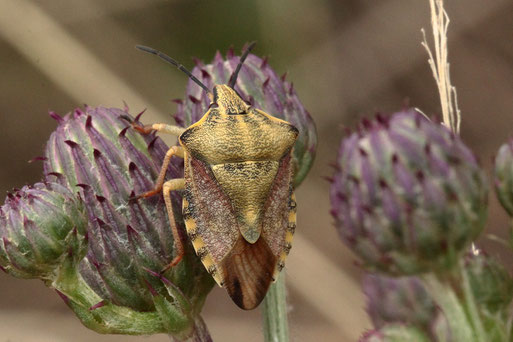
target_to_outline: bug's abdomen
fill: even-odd
[[[250,243],[255,243],[260,236],[262,225],[263,207],[269,194],[269,191],[277,173],[279,162],[273,161],[248,161],[244,162],[228,163],[211,166],[213,173],[220,186],[224,192],[230,199],[235,216],[239,224],[239,228],[240,232],[246,241]]]

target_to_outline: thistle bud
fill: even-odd
[[[49,183],[37,183],[32,186],[26,186],[8,195],[4,204],[0,209],[0,268],[14,276],[22,278],[39,278],[46,281],[50,281],[58,277],[61,265],[67,260],[77,263],[82,259],[87,249],[86,234],[87,223],[82,202],[68,189],[57,183],[47,182]]]
[[[332,213],[336,221],[336,226],[344,242],[361,258],[368,269],[403,275],[413,274],[430,270],[446,270],[452,268],[465,249],[478,235],[484,227],[487,203],[487,183],[484,174],[472,153],[459,138],[443,126],[430,121],[413,109],[395,114],[389,118],[378,117],[373,121],[364,121],[361,130],[348,136],[341,143],[331,190]]]
[[[163,141],[154,135],[144,136],[133,130],[130,124],[122,117],[130,114],[118,109],[96,108],[86,107],[85,111],[78,109],[62,118],[54,115],[59,124],[47,143],[44,169],[47,175],[56,175],[70,188],[79,192],[86,210],[88,221],[89,251],[79,265],[77,276],[57,286],[61,295],[86,326],[104,333],[145,334],[167,332],[180,337],[188,336],[197,322],[198,314],[213,283],[185,237],[185,232],[181,215],[181,195],[176,192],[172,195],[175,219],[186,248],[185,255],[179,264],[162,275],[158,273],[169,264],[175,255],[174,242],[164,201],[161,194],[145,199],[134,199],[137,195],[152,189],[160,170],[167,148]],[[167,171],[167,179],[183,177],[183,161],[173,160]],[[126,315],[134,316],[130,321],[126,321]]]
[[[367,311],[372,320],[374,326],[379,328],[389,323],[397,323],[410,324],[428,330],[430,325],[441,312],[438,311],[437,306],[428,294],[421,281],[415,277],[403,277],[395,278],[378,275],[370,275],[365,275],[363,288],[367,298]]]
[[[286,121],[295,126],[300,131],[293,150],[294,166],[294,186],[298,186],[307,174],[314,160],[317,138],[315,125],[310,115],[300,101],[291,83],[285,81],[285,77],[279,77],[269,65],[267,59],[262,59],[253,54],[249,54],[240,71],[234,88],[243,99],[256,108],[276,117]],[[210,64],[205,65],[198,61],[191,73],[211,90],[217,84],[227,84],[231,75],[238,65],[240,58],[230,50],[224,60],[219,51]],[[210,100],[204,91],[193,81],[189,80],[184,101],[178,101],[177,113],[173,116],[178,124],[186,127],[198,121],[208,110]]]
[[[494,177],[495,188],[498,199],[503,207],[512,218],[513,216],[513,140],[510,141],[502,145],[499,149],[495,158]]]

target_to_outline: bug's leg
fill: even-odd
[[[134,120],[126,115],[122,115],[121,117],[130,123],[133,128],[142,134],[148,134],[155,131],[166,133],[177,136],[181,135],[186,129],[178,126],[170,125],[162,123],[158,123],[149,125],[143,125],[139,122]]]
[[[178,126],[161,123],[156,123],[151,125],[151,129],[156,131],[159,132],[170,134],[176,136],[180,136],[186,129]]]
[[[139,122],[134,120],[127,115],[123,115],[120,117],[127,121],[131,124],[133,128],[142,134],[148,134],[155,131],[166,133],[177,136],[181,135],[186,129],[178,126],[170,125],[162,123],[158,123],[149,125],[143,125]]]
[[[184,151],[182,147],[178,146],[172,146],[166,153],[161,169],[153,190],[147,191],[135,197],[138,198],[146,198],[157,194],[161,191],[163,187],[166,174],[171,158],[175,156],[182,158],[184,157]]]
[[[173,179],[168,181],[164,183],[163,188],[163,194],[165,201],[166,207],[168,214],[175,245],[176,255],[172,261],[168,265],[162,269],[160,273],[164,273],[166,271],[170,268],[178,264],[182,258],[184,254],[184,246],[182,241],[178,233],[174,216],[172,205],[171,195],[171,191],[179,190],[183,190],[185,187],[185,181],[183,177],[179,179]]]

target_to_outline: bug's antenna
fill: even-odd
[[[142,51],[153,54],[159,57],[168,63],[176,67],[183,72],[188,75],[188,77],[202,88],[207,94],[212,101],[213,99],[213,93],[198,79],[188,70],[182,65],[172,58],[165,54],[155,49],[146,46],[140,45],[136,45],[136,48]]]
[[[235,70],[232,74],[230,78],[228,83],[229,87],[234,88],[238,75],[239,72],[242,66],[242,65],[252,49],[253,49],[256,44],[256,41],[252,41],[248,46],[240,58],[239,64],[237,66]]]

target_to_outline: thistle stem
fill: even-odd
[[[477,337],[474,333],[464,306],[458,297],[456,293],[448,281],[440,278],[434,274],[429,273],[422,276],[426,288],[431,296],[439,306],[446,318],[451,336],[457,341],[481,342],[482,340]]]
[[[264,300],[262,308],[262,313],[264,336],[264,342],[289,342],[289,337],[287,311],[285,276],[283,271],[279,276],[276,282],[272,284]]]
[[[469,316],[469,319],[474,329],[476,341],[483,342],[487,341],[485,330],[482,323],[477,306],[474,295],[471,288],[470,282],[468,277],[467,270],[460,264],[460,271],[462,283],[463,294],[467,311]]]

